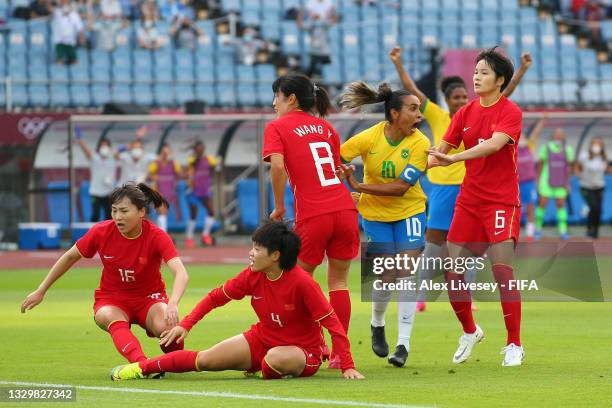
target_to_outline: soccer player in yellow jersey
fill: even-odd
[[[405,90],[392,91],[387,84],[382,84],[377,91],[362,82],[354,82],[348,86],[341,99],[342,108],[352,109],[367,104],[384,102],[386,120],[353,136],[341,146],[340,152],[343,163],[348,163],[359,155],[364,162],[364,183],[358,183],[352,175],[353,166],[340,166],[352,189],[362,193],[358,203],[358,209],[363,218],[363,226],[369,243],[368,252],[380,256],[394,256],[398,254],[416,258],[421,253],[424,241],[426,198],[418,179],[427,166],[427,150],[430,145],[429,139],[416,128],[422,119],[419,99]],[[388,359],[389,363],[399,367],[404,365],[408,356],[410,338],[416,307],[414,291],[398,290],[398,341],[395,351]],[[385,312],[393,291],[374,286],[372,305],[372,350],[380,357],[386,357],[390,351],[385,338]],[[415,271],[394,267],[382,274],[382,282],[404,284]]]
[[[428,170],[427,175],[432,185],[428,198],[428,210],[424,257],[431,258],[443,256],[446,239],[454,213],[455,202],[465,175],[465,166],[463,162],[458,162],[446,167],[435,167]],[[402,65],[401,47],[394,47],[389,54],[391,60],[395,66],[404,88],[418,98],[421,104],[421,111],[432,132],[434,146],[439,146],[454,114],[468,102],[468,95],[465,83],[459,76],[444,77],[441,82],[441,90],[444,95],[448,111],[430,100],[416,85]],[[503,96],[509,97],[514,91],[532,62],[530,54],[525,52],[521,57],[521,65],[504,91]],[[424,268],[419,273],[419,280],[432,280],[437,271]],[[417,304],[417,310],[421,311],[425,309],[425,293],[420,293]],[[464,150],[463,143],[456,149],[452,149],[449,154],[454,154]]]

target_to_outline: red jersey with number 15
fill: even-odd
[[[104,221],[96,224],[81,238],[76,243],[77,249],[84,258],[91,258],[98,253],[104,267],[101,278],[99,290],[110,293],[140,296],[165,292],[165,285],[160,272],[161,261],[167,262],[179,255],[169,235],[145,218],[142,223],[142,232],[137,238],[129,239],[123,236],[116,226],[113,220]]]
[[[340,143],[339,136],[330,124],[324,120],[302,111],[293,111],[271,122],[266,126],[264,134],[263,157],[265,161],[269,161],[272,154],[279,154],[283,156],[286,169],[295,198],[295,214],[296,222],[315,216],[347,209],[355,209],[349,190],[335,174],[335,170],[340,164]]]
[[[512,140],[497,152],[488,156],[465,161],[466,175],[462,184],[457,202],[469,205],[481,205],[489,203],[497,203],[512,206],[520,206],[518,182],[517,157],[517,145],[521,134],[522,124],[522,113],[520,108],[506,97],[502,96],[495,104],[485,107],[480,104],[480,99],[473,100],[459,110],[453,117],[450,125],[443,139],[447,143],[456,148],[463,142],[467,150],[492,137],[493,133],[498,132],[504,133]]]

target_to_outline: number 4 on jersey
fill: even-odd
[[[335,164],[332,153],[330,144],[326,142],[313,142],[308,144],[309,145],[314,161],[317,172],[322,187],[338,184],[341,183],[335,173]],[[323,169],[323,165],[329,165],[331,169],[331,173],[333,174],[333,178],[326,178]],[[318,149],[325,149],[326,153],[326,157],[319,156]]]

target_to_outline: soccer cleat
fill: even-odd
[[[503,348],[502,349],[500,354],[504,354],[504,359],[502,362],[502,366],[507,367],[514,366],[518,366],[522,365],[522,361],[524,360],[525,355],[524,350],[522,346],[517,346],[513,343],[510,344]]]
[[[403,367],[408,357],[409,353],[404,345],[397,345],[395,350],[393,354],[388,358],[388,362],[393,365],[397,367]]]
[[[473,311],[477,311],[479,310],[475,303],[472,302],[471,306],[471,310]]]
[[[329,362],[328,369],[341,369],[341,361],[339,355],[335,354],[330,358]]]
[[[476,332],[469,334],[465,333],[460,337],[459,342],[459,346],[453,357],[453,363],[457,364],[465,362],[470,356],[473,348],[476,344],[480,342],[484,337],[484,333],[480,327],[476,324]]]
[[[540,241],[542,237],[542,233],[541,230],[536,230],[534,233],[533,239],[535,242],[539,242]]]
[[[111,380],[116,381],[126,380],[141,379],[148,378],[143,373],[138,362],[129,364],[117,366],[111,370]]]
[[[372,349],[374,353],[378,356],[382,358],[386,357],[389,353],[389,347],[385,337],[385,327],[383,326],[377,327],[371,326],[372,342]]]
[[[208,246],[212,246],[214,243],[212,236],[210,234],[206,234],[201,236],[201,240],[203,245]]]
[[[417,301],[416,304],[416,308],[417,312],[422,312],[426,310],[426,302]]]
[[[194,242],[192,238],[189,238],[185,239],[185,247],[189,249],[190,249],[194,247]]]

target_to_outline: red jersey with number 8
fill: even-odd
[[[319,215],[349,209],[355,209],[349,190],[335,174],[335,170],[340,164],[340,143],[339,136],[330,124],[324,120],[302,111],[293,111],[269,123],[265,129],[264,136],[263,157],[265,161],[269,161],[272,154],[279,154],[283,156],[286,169],[295,199],[295,222]]]
[[[129,239],[123,236],[116,226],[113,220],[104,221],[96,224],[81,238],[76,242],[76,246],[81,255],[86,258],[91,258],[98,252],[104,267],[100,283],[99,290],[103,292],[131,296],[148,295],[154,293],[165,293],[165,287],[160,270],[161,261],[167,262],[179,255],[169,235],[145,218],[142,223],[142,232],[137,238]]]

